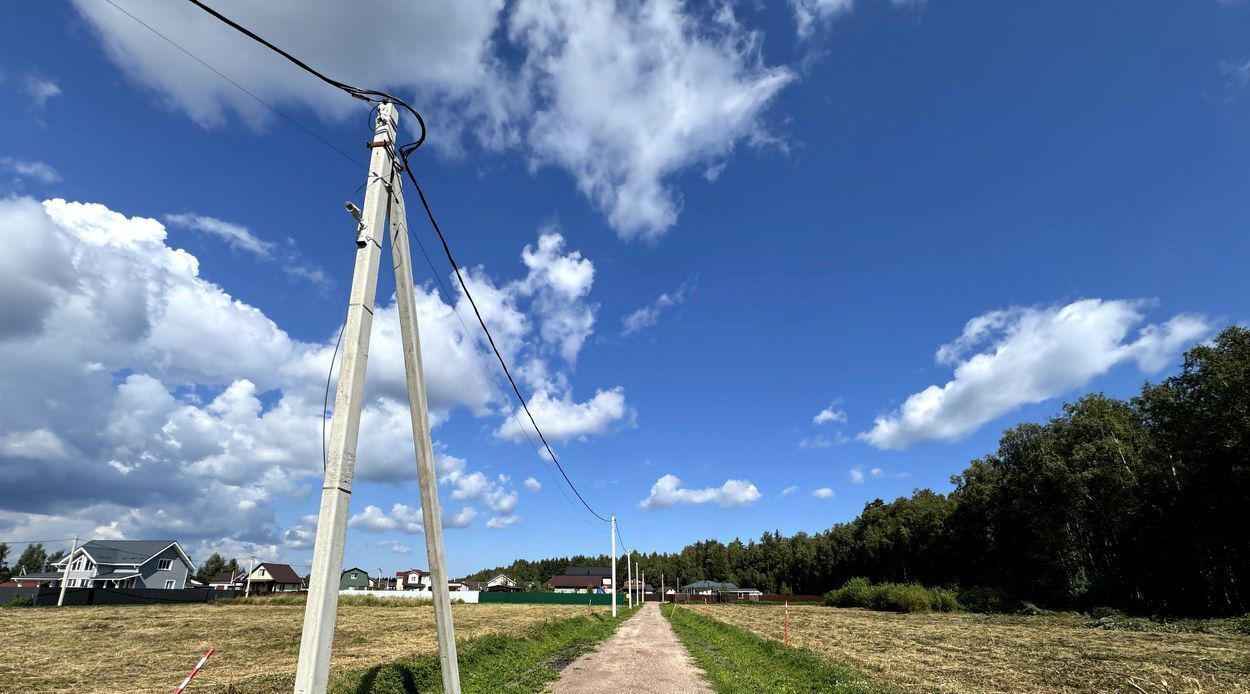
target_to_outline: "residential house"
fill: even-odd
[[[207,588],[218,590],[244,590],[246,581],[246,573],[242,572],[236,573],[225,572],[214,575],[207,582]]]
[[[504,574],[501,574],[492,578],[485,582],[481,589],[490,592],[518,592],[523,589],[512,579]]]
[[[682,586],[682,593],[694,595],[719,595],[723,594],[734,599],[759,601],[762,592],[753,588],[741,588],[731,583],[710,581],[705,580]]]
[[[397,578],[395,577],[379,576],[370,579],[370,587],[375,590],[396,590]]]
[[[396,572],[397,585],[397,590],[430,590],[432,585],[429,572],[416,568],[403,571]]]
[[[577,567],[571,566],[566,568],[564,575],[556,575],[549,581],[548,585],[555,593],[602,593],[610,590],[611,582],[610,569],[602,567]]]
[[[365,570],[356,567],[342,571],[339,590],[361,590],[369,588],[370,584],[370,578]]]
[[[45,575],[50,585],[59,585],[63,574],[66,578],[67,587],[139,588],[178,589],[187,587],[190,575],[196,568],[177,542],[172,540],[92,540],[77,548],[69,555],[54,564],[56,571]]]
[[[465,580],[461,582],[465,590],[474,591],[483,591],[485,588],[483,582],[474,580]]]
[[[304,588],[303,581],[290,565],[268,562],[264,562],[255,566],[245,579],[245,588],[250,595],[278,593],[301,592]]]

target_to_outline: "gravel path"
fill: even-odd
[[[582,656],[567,667],[550,691],[554,694],[601,694],[605,691],[627,691],[702,694],[712,693],[685,648],[678,640],[656,603],[648,603],[634,616],[622,624],[614,635],[593,651]]]

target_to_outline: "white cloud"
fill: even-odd
[[[826,499],[834,496],[834,491],[828,487],[824,487],[816,489],[812,492],[812,496],[819,499]]]
[[[524,481],[524,485],[528,490],[532,492],[536,492],[540,491],[542,487],[541,483],[534,478],[530,477]]]
[[[884,475],[884,471],[881,467],[875,467],[870,470],[870,474],[874,477],[880,477]]]
[[[675,292],[662,294],[652,303],[636,310],[622,319],[622,335],[629,335],[643,330],[656,324],[663,311],[684,302],[686,293],[692,285],[690,281],[684,282]]]
[[[398,554],[406,554],[411,552],[411,548],[396,541],[383,541],[379,543],[379,545],[385,547]]]
[[[275,244],[260,239],[244,226],[208,216],[190,213],[166,214],[164,218],[166,223],[206,233],[223,241],[232,248],[250,253],[262,258],[271,258]]]
[[[849,476],[853,484],[862,484],[865,478],[863,468],[852,468],[849,472]]]
[[[304,550],[313,548],[316,533],[317,515],[305,515],[300,518],[298,522],[283,534],[282,543],[284,547],[295,550]],[[274,552],[268,552],[271,556]]]
[[[784,496],[788,496],[798,491],[799,487],[796,485],[791,485],[782,490],[781,495]]]
[[[50,99],[61,94],[63,92],[54,80],[40,78],[33,75],[28,75],[23,86],[27,94],[31,99],[36,109],[42,110]]]
[[[395,531],[414,534],[423,532],[423,521],[420,507],[414,508],[402,503],[394,503],[389,514],[377,506],[369,505],[359,513],[352,515],[349,521],[349,527],[356,528],[368,532],[378,532]]]
[[[590,400],[580,403],[573,401],[568,392],[554,395],[547,390],[539,390],[528,401],[529,409],[549,441],[566,441],[572,438],[608,434],[615,426],[632,420],[632,412],[626,404],[623,389],[618,387],[610,390],[598,390]],[[495,433],[497,437],[514,441],[524,440],[526,431],[536,440],[537,435],[527,418],[523,417],[505,419]]]
[[[42,161],[29,161],[16,159],[9,157],[2,157],[0,161],[0,165],[22,178],[30,179],[46,185],[60,181],[60,176],[53,167]]]
[[[829,423],[845,424],[847,420],[846,411],[831,405],[813,417],[813,424],[818,425]]]
[[[1161,324],[1149,324],[1139,329],[1134,340],[1129,331],[1143,320],[1143,301],[1086,299],[1063,306],[1015,308],[987,313],[969,320],[959,338],[937,349],[937,363],[954,366],[954,377],[942,387],[934,385],[910,396],[897,411],[877,418],[873,428],[858,437],[881,449],[901,449],[923,440],[954,440],[1024,404],[1046,401],[1082,386],[1120,363],[1135,362],[1143,372],[1152,373],[1164,368],[1182,349],[1208,335],[1212,327],[1207,317],[1182,313]]]
[[[814,449],[827,448],[832,446],[834,441],[825,435],[821,434],[813,437],[802,438],[799,442],[799,447],[805,449]]]
[[[835,18],[851,11],[853,7],[853,0],[789,0],[794,12],[798,36],[803,39],[811,36],[819,24],[828,22]]]
[[[676,223],[681,195],[671,187],[671,178],[688,169],[720,170],[739,144],[769,142],[763,113],[795,75],[787,68],[766,66],[761,56],[761,34],[743,28],[726,2],[713,13],[672,0],[645,0],[630,3],[589,0],[532,0],[473,2],[397,3],[379,0],[307,8],[296,0],[220,0],[216,5],[223,12],[337,80],[416,96],[430,127],[432,145],[453,156],[461,150],[461,130],[472,132],[486,150],[517,149],[536,166],[553,165],[570,172],[581,190],[624,238],[655,238]],[[257,129],[274,118],[267,109],[114,8],[92,0],[75,0],[76,9],[99,34],[106,53],[127,75],[206,127],[218,127],[233,117]],[[347,119],[356,113],[355,101],[300,73],[298,69],[186,3],[150,3],[135,11],[145,22],[270,103],[311,107],[328,119]],[[361,17],[388,17],[371,28],[369,42],[343,40],[345,27],[357,26]]]
[[[500,529],[508,527],[517,523],[521,520],[520,517],[513,515],[509,515],[505,516],[499,516],[493,517],[487,521],[487,527],[493,529]]]
[[[466,506],[453,516],[449,517],[444,516],[443,521],[444,527],[462,529],[470,526],[474,518],[478,515],[478,511],[472,507]]]
[[[49,526],[98,529],[112,537],[176,536],[190,547],[243,549],[267,554],[305,550],[311,541],[312,523],[279,528],[273,515],[276,502],[306,503],[320,485],[322,390],[337,328],[319,342],[296,341],[260,311],[201,278],[196,257],[165,245],[165,229],[157,220],[125,217],[99,205],[19,198],[0,199],[0,297],[0,392],[43,394],[40,398],[0,398],[0,511],[19,514],[6,528],[35,532]],[[371,434],[360,441],[357,480],[384,482],[413,480],[412,441],[402,366],[393,300],[377,308],[362,428]],[[430,373],[426,388],[436,421],[462,406],[480,416],[494,416],[489,377],[463,337],[450,307],[433,292],[418,290],[425,362],[441,365]],[[419,513],[405,507],[386,513],[376,507],[357,514],[356,526],[419,530]],[[518,497],[497,477],[488,503],[512,513]],[[470,475],[465,460],[439,455],[440,474]]]
[[[760,498],[761,494],[755,486],[748,481],[731,479],[726,481],[721,487],[713,487],[702,489],[682,489],[680,479],[671,474],[666,474],[653,485],[649,497],[638,503],[640,507],[650,510],[668,507],[678,503],[691,504],[715,503],[726,508],[740,507],[752,504]]]

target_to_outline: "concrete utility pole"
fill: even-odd
[[[611,605],[613,618],[617,617],[617,596],[616,573],[617,566],[616,545],[616,520],[614,514],[611,517],[611,545],[612,567],[611,587],[612,593],[612,600]]]
[[[632,556],[632,552],[627,553],[627,595],[629,608],[632,609],[634,605],[633,594]]]
[[[363,213],[359,209],[356,259],[337,386],[294,692],[298,694],[323,694],[327,687],[352,486],[381,250],[381,238],[389,212],[391,217],[392,253],[419,482],[444,691],[448,694],[461,693],[442,539],[442,532],[416,316],[411,265],[399,172],[393,159],[398,118],[393,104],[380,104],[372,143]]]
[[[250,597],[250,586],[255,566],[255,562],[257,558],[256,555],[249,555],[249,568],[245,583],[245,597]]]
[[[68,580],[68,576],[73,558],[73,556],[77,549],[78,540],[78,536],[75,534],[71,551],[66,559],[66,563],[63,572],[57,606],[63,606]]]

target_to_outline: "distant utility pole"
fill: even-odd
[[[632,609],[634,605],[633,594],[632,554],[632,551],[627,554],[627,592],[629,609]]]
[[[66,559],[66,563],[63,572],[57,606],[63,606],[68,580],[68,576],[73,558],[73,556],[77,549],[78,540],[78,536],[75,534],[71,551]]]
[[[615,619],[617,615],[617,592],[616,573],[617,567],[616,544],[616,522],[615,515],[611,515],[611,545],[612,567],[611,587],[612,595],[611,601],[612,615]]]
[[[257,558],[254,554],[249,556],[249,568],[245,583],[245,597],[250,597],[250,586],[252,578],[252,574],[254,571],[255,563]]]
[[[389,213],[392,256],[422,510],[444,693],[461,694],[429,422],[407,231],[395,141],[398,119],[393,104],[381,103],[376,119],[363,213],[349,202],[348,208],[358,221],[356,258],[337,387],[294,691],[298,694],[323,694],[327,688],[337,606],[338,583],[342,568],[359,429],[383,235]]]

